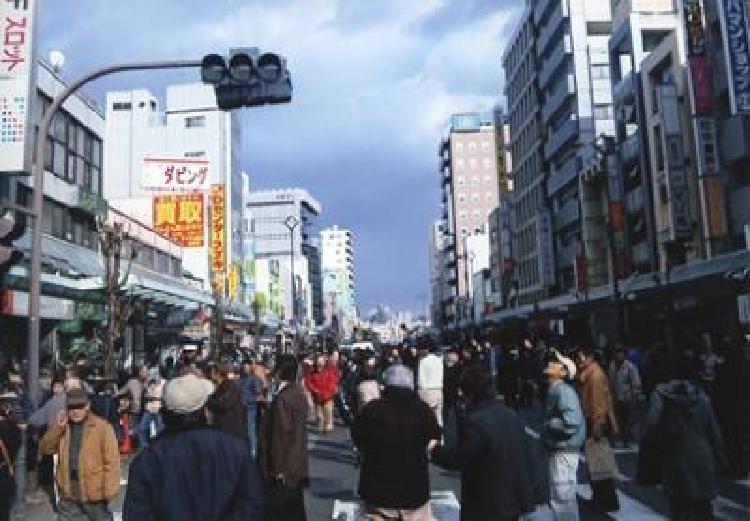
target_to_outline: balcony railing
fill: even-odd
[[[563,22],[568,16],[567,12],[563,9],[562,3],[557,6],[549,17],[546,25],[540,30],[537,42],[537,56],[543,55],[554,38],[553,38]]]
[[[542,110],[542,120],[545,124],[550,121],[554,115],[564,104],[567,99],[575,92],[574,81],[571,74],[561,78],[560,88],[559,86],[557,90],[544,104]]]
[[[568,37],[564,37],[542,66],[539,75],[539,85],[541,89],[544,89],[563,63],[565,62],[568,56],[573,52]]]
[[[545,145],[545,159],[549,159],[555,155],[563,146],[573,139],[578,136],[579,130],[578,119],[569,119],[555,131]]]

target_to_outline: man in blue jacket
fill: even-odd
[[[577,487],[577,472],[580,452],[585,440],[585,422],[579,399],[575,391],[565,380],[574,378],[576,371],[575,363],[569,358],[563,356],[556,350],[552,348],[545,371],[549,384],[546,402],[542,441],[549,453],[550,506],[555,520],[577,521],[579,517],[576,495]]]
[[[123,511],[124,521],[251,521],[263,519],[263,487],[258,469],[250,454],[247,444],[238,438],[206,424],[205,405],[213,390],[212,383],[191,373],[173,380],[166,385],[163,396],[165,431],[136,457],[130,467],[128,484]]]

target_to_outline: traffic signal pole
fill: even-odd
[[[42,117],[36,142],[35,161],[32,168],[33,190],[32,208],[31,267],[29,281],[29,299],[28,360],[28,372],[27,387],[28,397],[34,410],[38,407],[40,399],[39,376],[40,319],[42,238],[41,225],[43,208],[45,161],[44,155],[46,140],[53,117],[56,112],[70,96],[87,83],[104,76],[125,71],[171,69],[201,67],[201,60],[166,60],[168,61],[134,62],[112,65],[96,69],[81,77],[65,88],[53,101]]]

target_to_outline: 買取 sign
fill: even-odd
[[[1,0],[0,6],[0,173],[30,173],[33,142],[30,138],[31,120],[33,113],[31,106],[34,102],[35,67],[34,52],[34,25],[37,0]]]
[[[747,9],[744,0],[718,0],[719,11],[719,19],[722,32],[728,76],[728,84],[732,114],[750,114],[750,41]]]

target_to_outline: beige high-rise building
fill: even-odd
[[[495,122],[492,114],[465,113],[452,115],[448,132],[441,141],[439,153],[442,191],[442,219],[446,238],[443,242],[443,282],[441,307],[443,324],[447,326],[459,319],[461,302],[467,302],[471,275],[472,265],[487,265],[487,259],[480,263],[466,258],[466,237],[488,234],[488,216],[498,205],[499,188],[498,169],[498,158]]]

